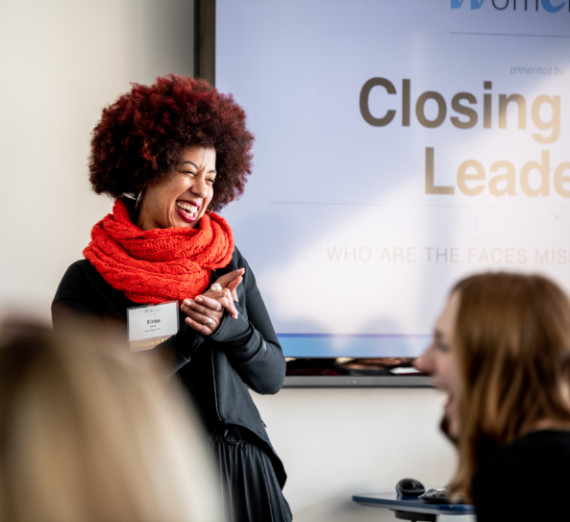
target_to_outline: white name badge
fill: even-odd
[[[132,351],[139,351],[151,349],[178,332],[179,326],[178,301],[174,301],[157,305],[144,306],[129,308],[127,312],[128,331],[130,346]]]

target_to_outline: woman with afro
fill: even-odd
[[[93,131],[90,164],[90,180],[95,193],[113,196],[113,211],[92,228],[91,241],[83,252],[85,258],[70,265],[62,279],[52,305],[52,316],[55,329],[78,315],[91,315],[113,323],[123,323],[134,350],[152,348],[152,353],[170,356],[173,377],[184,385],[200,413],[219,466],[220,496],[232,521],[291,521],[290,509],[281,492],[287,475],[272,446],[248,388],[262,394],[275,394],[284,383],[285,359],[251,270],[234,243],[231,227],[215,212],[241,194],[251,169],[253,135],[246,129],[244,112],[231,95],[222,94],[205,81],[169,74],[149,86],[134,84],[131,90],[102,111],[102,118]],[[165,321],[173,302],[178,321],[176,332],[160,338],[152,333],[158,321]]]

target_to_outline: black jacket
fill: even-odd
[[[183,319],[184,314],[180,312],[180,328],[177,334],[153,350],[168,352],[173,363],[172,373],[178,376],[189,392],[210,430],[229,424],[245,428],[255,435],[261,445],[266,448],[273,462],[276,475],[282,487],[285,482],[286,475],[282,464],[272,447],[257,409],[250,395],[248,387],[260,394],[276,393],[282,386],[285,374],[285,362],[281,348],[256,283],[255,278],[246,261],[236,249],[230,263],[226,268],[215,271],[212,281],[223,274],[238,268],[245,268],[243,281],[237,288],[238,300],[236,306],[240,315],[235,320],[225,313],[218,329],[209,337],[201,335],[188,326]],[[121,292],[111,287],[87,260],[81,260],[72,264],[67,270],[61,281],[52,304],[53,323],[56,328],[65,321],[70,310],[81,315],[93,315],[105,321],[120,322],[126,326],[128,308],[141,305],[131,301]]]

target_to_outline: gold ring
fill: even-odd
[[[215,292],[219,292],[223,290],[223,288],[220,283],[216,283],[218,282],[215,283],[211,285],[211,290]]]

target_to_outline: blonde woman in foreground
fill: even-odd
[[[201,436],[181,396],[169,385],[161,372],[162,365],[153,357],[134,356],[101,328],[89,327],[74,331],[63,329],[55,333],[41,326],[12,322],[0,326],[0,520],[10,522],[220,522],[224,520],[216,500],[213,469]]]
[[[450,496],[474,503],[478,522],[568,520],[567,494],[570,489],[570,332],[570,305],[568,297],[556,284],[542,276],[504,273],[488,273],[465,278],[454,287],[447,303],[436,324],[432,344],[416,364],[418,368],[433,375],[435,386],[449,393],[441,428],[457,446],[459,464],[448,488]]]

